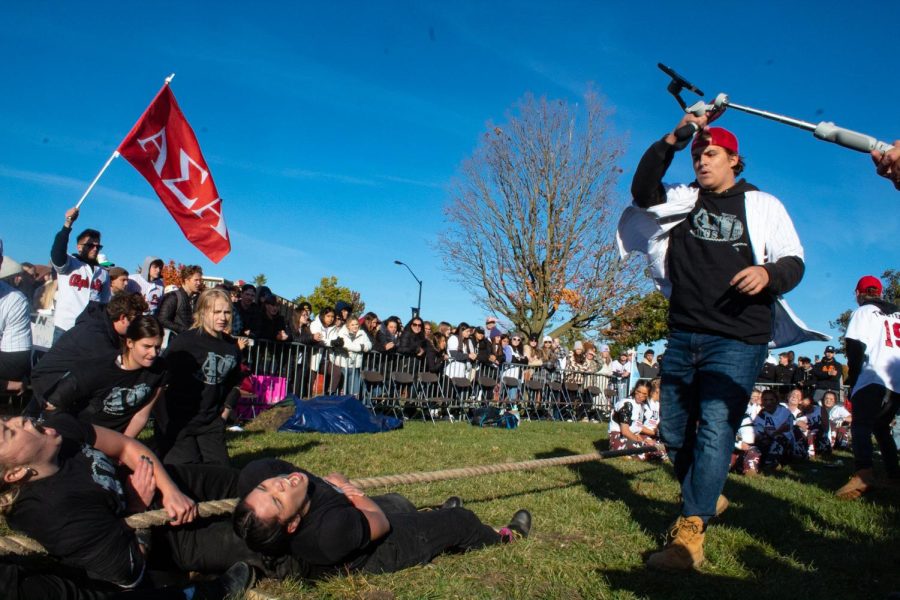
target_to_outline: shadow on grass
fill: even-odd
[[[725,487],[732,507],[711,525],[709,535],[716,536],[718,543],[710,556],[710,542],[706,544],[707,558],[712,560],[698,572],[687,574],[660,573],[641,566],[631,570],[613,571],[598,569],[609,581],[613,590],[627,590],[645,598],[753,598],[768,597],[837,598],[883,598],[890,592],[900,590],[900,557],[897,552],[899,523],[896,510],[879,513],[868,511],[859,520],[830,522],[813,502],[803,497],[787,500],[773,495],[731,477]],[[629,505],[634,519],[645,529],[662,533],[678,511],[675,503],[649,501],[644,497],[630,492],[627,475],[612,473],[613,469],[600,463],[581,475],[590,492],[600,499],[611,493]],[[876,539],[864,532],[871,520],[882,521],[876,526],[885,533]],[[803,476],[784,474],[777,479],[804,481]],[[747,533],[753,538],[749,544],[736,538]],[[606,483],[596,482],[598,476],[608,478]]]
[[[231,456],[232,467],[241,468],[253,460],[265,458],[278,458],[287,454],[294,454],[307,452],[320,445],[323,442],[316,440],[310,440],[298,444],[285,447],[267,448],[262,448],[258,450],[238,453]]]

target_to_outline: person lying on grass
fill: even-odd
[[[237,486],[241,499],[233,515],[234,530],[251,549],[273,557],[292,556],[291,575],[311,579],[353,571],[385,573],[427,563],[444,552],[459,552],[512,541],[530,534],[531,516],[527,510],[517,510],[508,526],[496,530],[484,524],[454,496],[437,510],[418,512],[410,502],[398,494],[368,497],[342,474],[334,473],[322,478],[284,461],[265,459],[252,462],[242,470]]]
[[[165,469],[157,457],[141,442],[111,430],[78,421],[72,414],[56,413],[42,423],[19,416],[0,420],[0,508],[10,528],[37,540],[61,565],[79,574],[78,580],[24,572],[13,566],[0,566],[0,598],[19,599],[73,600],[108,598],[126,590],[143,590],[158,598],[221,598],[247,588],[253,575],[248,562],[262,566],[262,557],[251,552],[233,532],[228,521],[205,520],[198,523],[197,501],[233,497],[237,492],[237,471],[202,465],[181,465]],[[222,573],[240,562],[237,578],[229,577],[230,583],[201,591],[194,587],[169,589],[166,596],[158,589],[164,583],[154,580],[157,568],[182,572],[197,571],[212,574]],[[125,515],[163,507],[169,516],[171,527],[160,527],[138,533],[126,524]]]

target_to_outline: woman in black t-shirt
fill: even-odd
[[[50,554],[69,566],[84,570],[90,578],[127,588],[136,586],[143,578],[146,549],[123,520],[130,502],[149,504],[146,486],[139,485],[141,493],[129,500],[117,472],[117,463],[153,481],[161,496],[162,504],[177,526],[197,518],[197,504],[182,493],[154,455],[140,442],[107,429],[78,422],[73,416],[64,413],[51,416],[44,427],[20,416],[0,422],[0,467],[3,473],[0,489],[0,505],[11,528],[24,533],[41,543]]]
[[[220,573],[237,561],[244,560],[261,565],[262,560],[234,535],[231,524],[221,520],[180,527],[198,518],[196,501],[233,497],[237,492],[237,470],[196,466],[175,466],[170,474],[151,451],[136,440],[107,429],[84,423],[67,413],[55,413],[42,425],[20,416],[0,421],[0,505],[9,526],[40,542],[63,566],[70,568],[77,581],[51,577],[34,578],[43,599],[104,598],[122,590],[153,589],[150,567]],[[170,527],[156,528],[151,534],[137,532],[126,524],[124,516],[152,508],[163,508],[171,518]],[[222,585],[144,593],[134,598],[223,598]],[[6,569],[0,570],[0,582],[15,584],[14,590],[4,589],[1,597],[16,596],[35,587],[19,582],[17,572]],[[164,566],[153,558],[156,551]]]
[[[115,430],[129,437],[136,437],[144,427],[155,404],[165,386],[166,378],[165,364],[158,356],[162,338],[162,327],[154,316],[142,315],[132,321],[126,332],[122,351],[114,360],[102,361],[91,360],[78,362],[63,378],[48,397],[46,409],[48,413],[57,410],[75,415],[82,421]]]
[[[457,498],[453,505],[426,512],[416,512],[404,498],[368,497],[344,476],[336,473],[320,478],[289,463],[273,459],[252,461],[241,472],[237,487],[242,497],[233,515],[234,530],[251,549],[272,556],[291,556],[293,560],[291,575],[313,579],[348,571],[391,572],[427,563],[441,553],[468,550],[511,541],[529,534],[532,516],[525,510],[517,511],[509,525],[497,531],[481,522],[475,514],[463,507]]]
[[[165,355],[169,376],[169,384],[163,401],[156,412],[156,441],[160,455],[167,464],[213,464],[228,466],[229,460],[224,436],[225,420],[239,397],[241,355],[235,339],[230,336],[233,306],[227,293],[218,289],[204,290],[198,299],[193,326],[174,339],[168,347]]]

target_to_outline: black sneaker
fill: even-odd
[[[463,501],[460,497],[456,496],[448,497],[440,507],[440,509],[461,508],[463,507]]]
[[[530,512],[524,509],[519,509],[513,516],[509,524],[499,530],[502,543],[510,543],[519,539],[523,539],[528,537],[532,526],[532,518]]]
[[[253,570],[246,562],[236,562],[224,573],[214,581],[195,584],[194,600],[221,600],[242,598],[255,581],[255,575]]]

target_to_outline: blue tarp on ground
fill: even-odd
[[[305,400],[291,394],[285,399],[293,399],[295,404],[295,413],[277,430],[291,432],[356,433],[374,433],[402,428],[402,420],[392,417],[374,415],[354,396],[323,396]]]

